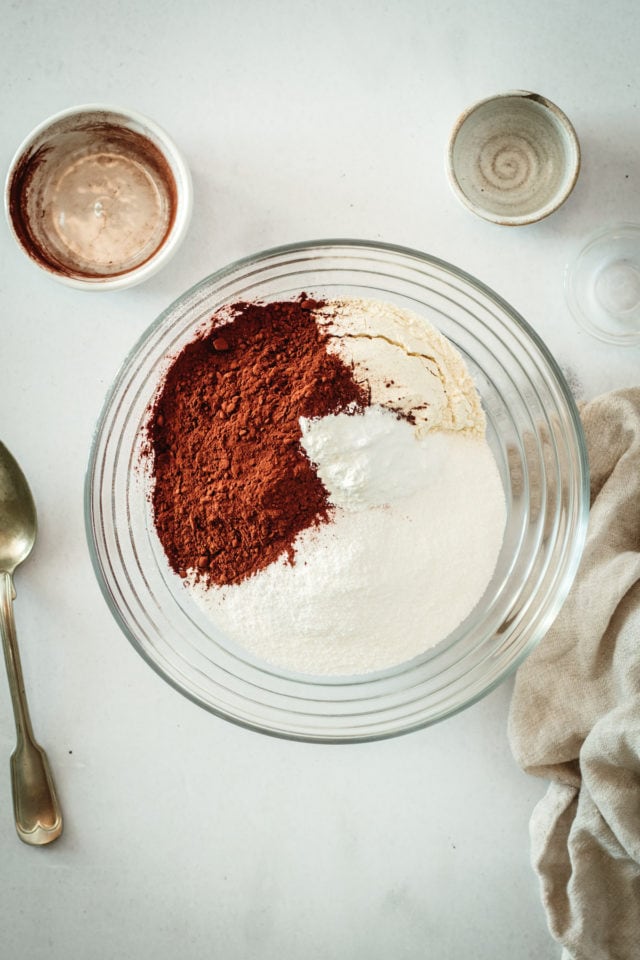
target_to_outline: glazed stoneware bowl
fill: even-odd
[[[467,208],[484,219],[503,225],[526,225],[542,219],[557,209],[567,199],[575,184],[580,170],[580,150],[578,140],[570,121],[556,105],[540,95],[526,91],[514,91],[481,100],[464,112],[455,125],[450,138],[447,157],[447,171],[450,184],[456,196]]]
[[[233,263],[195,285],[165,310],[128,355],[107,397],[95,433],[86,480],[86,525],[90,550],[98,581],[117,621],[138,652],[168,683],[212,713],[260,732],[301,740],[345,743],[393,736],[442,720],[484,696],[517,667],[549,628],[569,589],[581,555],[588,510],[588,471],[585,446],[578,413],[562,374],[540,338],[508,304],[486,286],[454,266],[415,250],[367,242],[328,240],[277,248]],[[158,543],[144,478],[137,469],[149,408],[172,360],[216,311],[240,301],[294,300],[303,291],[320,299],[352,297],[385,301],[420,314],[446,335],[463,357],[479,391],[487,420],[487,438],[498,466],[507,505],[506,529],[494,576],[481,600],[466,620],[439,645],[390,669],[353,676],[326,677],[288,672],[261,661],[236,644],[195,604],[183,581],[169,569]]]

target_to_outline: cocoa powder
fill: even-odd
[[[331,510],[325,489],[301,447],[299,417],[313,418],[344,411],[357,412],[370,403],[366,389],[355,382],[352,370],[326,349],[326,337],[314,322],[313,311],[324,305],[303,295],[296,300],[264,304],[240,303],[233,306],[233,319],[220,324],[218,317],[180,352],[172,364],[150,414],[147,430],[153,477],[152,505],[156,529],[171,567],[182,577],[194,569],[198,578],[220,585],[238,583],[267,566],[284,554],[293,562],[295,537],[304,529],[328,521]]]

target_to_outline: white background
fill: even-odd
[[[126,353],[154,317],[191,284],[234,259],[277,244],[335,236],[382,240],[423,249],[478,276],[513,304],[548,342],[579,399],[639,382],[640,351],[600,345],[577,330],[562,297],[563,266],[591,231],[619,219],[640,220],[640,15],[637,0],[603,3],[460,0],[207,2],[200,0],[106,3],[3,1],[1,6],[0,119],[2,172],[22,138],[49,114],[78,103],[100,101],[133,107],[164,125],[183,150],[195,179],[195,215],[184,245],[162,274],[128,292],[89,294],[64,288],[31,265],[0,226],[0,436],[24,466],[39,508],[40,532],[35,552],[17,576],[16,616],[34,725],[53,765],[66,819],[64,837],[46,850],[21,845],[13,830],[8,760],[15,739],[7,687],[0,681],[0,951],[4,960],[111,960],[348,958],[352,960],[550,960],[560,953],[547,931],[528,851],[528,817],[546,785],[522,774],[510,755],[506,735],[510,682],[456,719],[399,739],[370,745],[322,746],[283,742],[243,730],[209,715],[171,689],[134,652],[108,612],[94,578],[83,531],[83,481],[92,433],[106,391]],[[576,189],[563,208],[541,224],[508,230],[476,219],[450,195],[442,162],[449,132],[459,112],[480,97],[515,88],[534,90],[557,102],[573,121],[583,148],[583,169]]]

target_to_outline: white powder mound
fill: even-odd
[[[354,510],[392,503],[402,498],[415,494],[429,481],[429,475],[435,466],[429,444],[417,443],[413,428],[406,420],[399,420],[397,414],[384,407],[373,405],[359,415],[339,414],[311,420],[301,417],[302,445],[310,461],[316,465],[318,474],[328,492],[332,505]]]
[[[455,433],[438,433],[418,442],[425,447],[414,478],[419,490],[401,497],[393,504],[354,510],[337,507],[334,522],[304,531],[297,540],[294,566],[282,559],[241,584],[219,588],[193,587],[193,596],[222,632],[258,658],[292,671],[317,675],[358,675],[391,667],[416,656],[444,639],[472,610],[488,586],[499,553],[505,521],[505,503],[502,485],[492,453],[485,441]],[[393,419],[400,432],[408,425]]]

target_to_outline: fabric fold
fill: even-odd
[[[640,392],[639,388],[609,393],[585,405],[581,412],[588,449],[591,475],[591,506],[586,544],[577,577],[555,624],[517,673],[509,720],[509,737],[515,759],[526,772],[551,780],[549,790],[532,813],[530,831],[532,863],[540,879],[541,894],[551,933],[563,947],[563,960],[637,960],[640,956]]]

